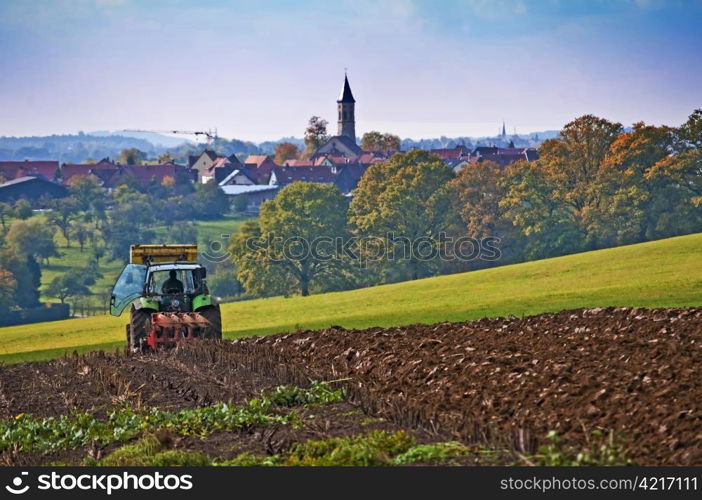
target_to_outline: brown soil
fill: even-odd
[[[100,413],[125,404],[176,409],[200,406],[223,400],[241,401],[258,394],[260,390],[279,384],[304,384],[312,380],[340,380],[349,390],[349,402],[330,406],[312,427],[298,431],[261,429],[246,433],[210,436],[205,442],[189,443],[188,449],[204,448],[226,458],[239,451],[276,452],[299,440],[362,432],[369,415],[385,417],[384,428],[411,428],[423,441],[429,437],[492,445],[533,452],[549,430],[556,430],[570,443],[583,444],[596,429],[620,433],[635,463],[646,465],[702,465],[702,309],[655,310],[612,308],[570,311],[524,318],[508,318],[358,331],[335,328],[227,342],[198,342],[153,355],[94,354],[0,368],[0,418],[10,418],[21,412],[49,416],[78,410]],[[353,404],[362,410],[353,417],[339,417],[350,413]]]

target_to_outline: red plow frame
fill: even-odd
[[[147,336],[147,343],[150,348],[155,351],[161,348],[175,346],[179,341],[201,338],[206,328],[209,323],[207,319],[199,313],[195,312],[158,312],[151,315],[151,329]]]

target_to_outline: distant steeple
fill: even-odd
[[[338,99],[337,101],[338,115],[338,124],[337,135],[341,136],[343,135],[348,137],[356,143],[355,126],[355,100],[351,91],[347,75],[345,72],[344,84]]]
[[[501,133],[502,137],[505,137],[506,135],[506,131],[505,122],[503,121],[502,127],[502,131]]]
[[[356,103],[351,90],[347,76],[345,72],[345,77],[344,84],[339,96],[337,103]]]

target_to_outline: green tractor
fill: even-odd
[[[118,316],[130,305],[130,320],[126,327],[127,349],[135,352],[154,351],[175,345],[182,340],[207,339],[222,339],[220,306],[209,293],[206,282],[206,268],[196,261],[197,250],[196,245],[132,245],[130,251],[130,263],[126,265],[113,288],[111,298],[111,315]]]

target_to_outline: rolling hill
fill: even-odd
[[[607,306],[676,307],[702,305],[702,234],[697,234],[472,272],[354,290],[302,297],[261,299],[224,304],[222,308],[225,338],[327,327],[333,325],[355,328],[455,321],[510,315],[520,316],[574,308]],[[119,318],[104,316],[0,328],[0,360],[8,363],[52,358],[74,350],[117,349],[124,345],[126,314]]]

